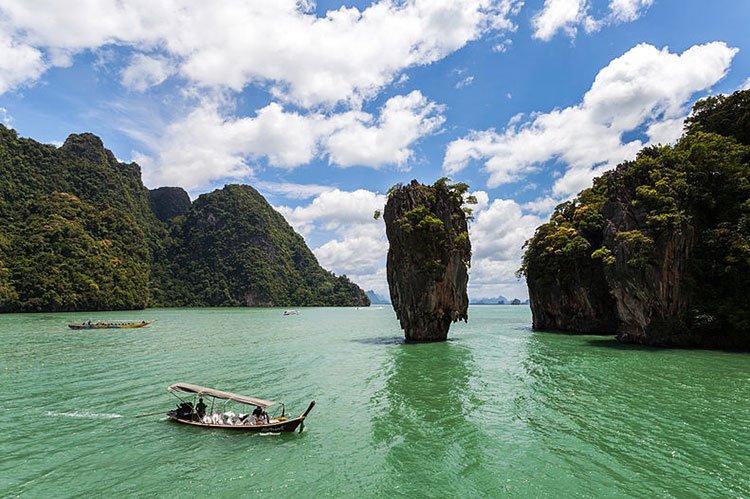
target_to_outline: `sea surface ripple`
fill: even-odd
[[[497,497],[605,496],[610,497],[750,497],[750,355],[702,350],[661,350],[621,345],[608,338],[531,332],[527,306],[474,306],[468,324],[454,324],[448,343],[405,344],[392,309],[302,308],[300,315],[284,316],[281,309],[151,309],[141,312],[0,315],[0,380],[3,412],[0,421],[0,496],[180,495],[249,496],[268,494],[296,497]],[[285,402],[290,413],[301,413],[312,399],[318,401],[302,434],[258,435],[179,426],[158,415],[139,418],[135,415],[169,410],[179,401],[165,390],[179,380]],[[147,329],[71,331],[66,323],[91,319],[159,319]]]

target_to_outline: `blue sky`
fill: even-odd
[[[225,1],[213,6],[180,0],[118,2],[111,0],[69,2],[0,0],[0,121],[41,142],[61,143],[69,133],[88,131],[98,134],[119,159],[141,163],[147,186],[181,185],[194,197],[233,181],[253,184],[303,234],[325,268],[349,275],[362,286],[385,293],[385,241],[382,223],[370,219],[390,185],[415,178],[428,183],[444,175],[469,183],[480,199],[471,235],[474,249],[470,287],[472,296],[526,296],[525,284],[514,277],[523,243],[556,205],[588,185],[593,176],[631,157],[645,144],[674,142],[692,103],[706,94],[727,93],[750,85],[749,2],[720,0],[708,3],[695,0],[410,0],[395,2]]]

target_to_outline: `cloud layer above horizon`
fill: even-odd
[[[373,210],[383,207],[385,188],[413,172],[429,182],[445,174],[470,180],[479,202],[471,228],[474,256],[470,283],[472,294],[525,296],[524,284],[515,278],[523,243],[556,205],[588,185],[594,176],[633,156],[644,145],[673,142],[681,135],[682,123],[695,99],[711,91],[731,70],[740,48],[725,40],[695,39],[680,33],[680,51],[653,43],[619,41],[615,52],[597,47],[598,66],[590,66],[558,97],[555,88],[532,83],[536,92],[550,91],[552,105],[538,105],[522,84],[510,90],[517,73],[522,83],[537,70],[532,57],[504,66],[517,53],[544,55],[547,46],[575,60],[577,43],[644,22],[660,5],[653,0],[418,0],[358,2],[325,10],[311,0],[227,0],[217,3],[182,0],[74,0],[69,2],[0,0],[0,122],[15,124],[24,99],[39,99],[39,107],[61,97],[67,75],[88,77],[107,102],[86,109],[80,124],[101,114],[114,121],[113,132],[142,167],[146,185],[181,185],[194,196],[227,182],[249,182],[265,194],[294,227],[304,235],[325,267],[348,275],[364,287],[385,292],[385,242],[383,223],[372,219]]]

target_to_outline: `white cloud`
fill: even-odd
[[[28,82],[38,78],[43,70],[40,50],[45,51],[54,65],[69,64],[71,55],[83,50],[115,45],[147,51],[157,47],[178,63],[180,73],[197,85],[240,90],[250,84],[267,84],[277,98],[308,107],[346,102],[356,108],[361,100],[372,97],[409,67],[435,62],[488,32],[506,32],[514,29],[510,19],[522,4],[522,0],[431,0],[379,1],[362,10],[352,7],[342,7],[317,17],[309,3],[295,0],[225,0],[219,3],[184,0],[166,0],[159,2],[148,0],[75,0],[64,2],[53,0],[3,0],[0,4],[0,16],[12,41],[3,43],[6,54],[14,47],[17,56],[31,64],[35,70],[10,65],[11,82]],[[163,72],[151,72],[161,78]]]
[[[1,123],[7,127],[11,127],[13,121],[13,117],[9,114],[6,108],[2,107],[0,107],[0,123]]]
[[[467,76],[455,84],[455,89],[459,89],[463,88],[472,84],[474,79],[474,76]]]
[[[289,199],[307,199],[335,189],[334,187],[314,184],[303,184],[284,182],[255,181],[252,185],[262,192],[267,192],[280,195]]]
[[[373,219],[374,210],[382,210],[386,201],[386,196],[366,190],[342,191],[337,189],[320,194],[308,204],[294,208],[282,206],[276,208],[298,232],[306,235],[325,232],[331,233],[333,238],[312,250],[323,267],[339,274],[345,274],[362,287],[383,293],[387,288],[385,273],[385,259],[387,252],[387,243],[383,221]]]
[[[174,74],[176,69],[171,61],[165,57],[159,56],[149,56],[142,54],[135,54],[131,59],[129,65],[122,70],[121,74],[123,86],[142,92],[151,87],[156,86],[162,83],[169,77]]]
[[[527,293],[525,283],[514,276],[520,266],[524,243],[532,236],[537,226],[547,221],[539,217],[526,213],[519,204],[512,200],[495,199],[485,208],[478,210],[474,221],[470,226],[470,238],[473,250],[472,266],[470,270],[470,292],[473,297],[493,296],[504,293],[508,297],[525,297]]]
[[[610,15],[613,20],[621,22],[630,22],[638,19],[645,11],[649,7],[653,4],[653,0],[611,0],[609,5],[610,9]]]
[[[10,39],[2,33],[2,26],[0,23],[0,94],[17,88],[23,85],[31,83],[40,77],[46,69],[46,65],[41,52],[33,47],[18,41]]]
[[[504,39],[498,43],[493,46],[493,51],[500,53],[503,53],[510,49],[512,45],[512,40],[510,39]]]
[[[352,192],[335,189],[318,195],[309,205],[294,208],[282,207],[277,208],[299,232],[306,234],[316,225],[327,230],[338,230],[351,224],[383,224],[374,220],[373,214],[376,209],[382,209],[386,201],[385,196],[363,189],[359,189]]]
[[[583,22],[586,16],[587,4],[587,0],[545,0],[544,7],[532,18],[532,25],[534,29],[533,37],[546,41],[550,40],[559,31],[563,31],[570,36],[574,37],[577,31],[577,27]]]
[[[749,78],[745,80],[743,84],[740,86],[738,90],[750,90],[750,76]]]
[[[298,232],[307,235],[329,232],[332,238],[312,249],[322,266],[339,274],[345,274],[365,289],[374,289],[381,293],[387,293],[386,258],[388,247],[383,220],[373,219],[374,210],[382,210],[386,202],[386,196],[366,190],[342,191],[338,189],[320,194],[308,204],[293,208],[282,206],[276,208]],[[494,296],[501,293],[522,297],[526,296],[525,283],[514,276],[520,265],[523,244],[544,220],[527,212],[514,201],[500,199],[490,200],[486,191],[474,191],[478,203],[472,206],[476,219],[470,223],[470,235],[473,251],[471,274],[469,285],[471,296]]]
[[[523,209],[533,213],[544,215],[550,214],[553,210],[560,202],[560,200],[550,197],[543,197],[530,202],[525,203],[522,205]]]
[[[134,153],[134,159],[144,167],[144,177],[149,185],[181,185],[188,189],[198,189],[220,179],[243,179],[254,173],[250,163],[264,156],[271,166],[289,169],[305,164],[318,157],[328,157],[330,164],[343,167],[355,165],[378,167],[389,164],[401,165],[413,156],[412,146],[425,135],[431,133],[443,123],[442,108],[426,99],[418,90],[404,96],[394,96],[386,102],[377,118],[361,111],[350,111],[326,115],[321,112],[304,114],[287,111],[278,103],[272,103],[257,111],[255,116],[238,118],[225,115],[222,111],[223,101],[214,99],[205,100],[184,118],[171,123],[160,138],[147,144],[155,153]]]
[[[651,142],[669,142],[678,136],[679,125],[687,113],[686,107],[695,93],[709,88],[724,77],[737,50],[720,41],[692,47],[681,54],[670,53],[667,48],[659,50],[650,45],[640,44],[612,61],[600,71],[581,103],[570,107],[533,115],[527,120],[514,118],[502,132],[492,130],[476,131],[448,145],[444,161],[444,170],[452,175],[465,167],[470,160],[484,160],[484,168],[490,175],[488,185],[492,187],[515,181],[540,168],[547,161],[556,160],[566,165],[568,170],[554,183],[553,194],[555,198],[565,198],[587,186],[593,177],[627,159],[632,158],[645,145],[639,140],[622,143],[622,134],[644,127]]]
[[[487,208],[479,212],[471,226],[470,233],[473,250],[473,255],[476,260],[511,261],[517,265],[520,260],[523,244],[533,233],[537,226],[544,222],[541,218],[524,213],[521,206],[513,200],[495,199]]]
[[[335,131],[322,142],[331,163],[340,166],[360,165],[378,167],[389,164],[402,165],[413,156],[413,150],[409,147],[422,137],[433,133],[446,121],[442,114],[443,107],[429,101],[417,90],[405,96],[395,96],[388,100],[384,106],[376,123],[371,125],[373,118],[365,113],[347,114],[331,118],[332,122],[341,122]]]
[[[605,26],[634,21],[641,17],[652,4],[654,0],[609,0],[609,12],[605,17],[597,19],[589,14],[592,4],[592,0],[545,0],[543,8],[532,18],[533,36],[538,39],[548,41],[561,31],[573,39],[581,26],[588,33],[595,32]]]

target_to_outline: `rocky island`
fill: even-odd
[[[344,276],[337,276],[322,268],[304,241],[255,189],[246,185],[230,185],[192,200],[180,187],[165,187],[149,191],[142,183],[140,167],[135,163],[120,163],[95,134],[71,134],[60,148],[17,136],[15,131],[0,125],[0,312],[107,310],[138,309],[151,306],[365,306],[370,304],[363,290]]]
[[[392,303],[408,342],[446,341],[450,324],[459,320],[468,321],[468,302],[467,287],[471,248],[468,234],[466,202],[477,202],[470,196],[465,196],[468,186],[464,184],[448,184],[444,177],[431,186],[421,184],[414,179],[409,185],[396,185],[389,192],[383,216],[386,224],[386,232],[389,243],[387,259],[387,276]]]
[[[687,346],[750,350],[750,309],[747,305],[746,290],[750,277],[750,91],[746,91],[727,96],[711,97],[697,103],[685,126],[685,133],[675,146],[654,146],[643,149],[634,161],[626,162],[595,180],[592,187],[581,192],[576,198],[557,207],[549,223],[540,226],[528,242],[521,271],[528,281],[534,329],[613,334],[623,342],[662,346]]]

